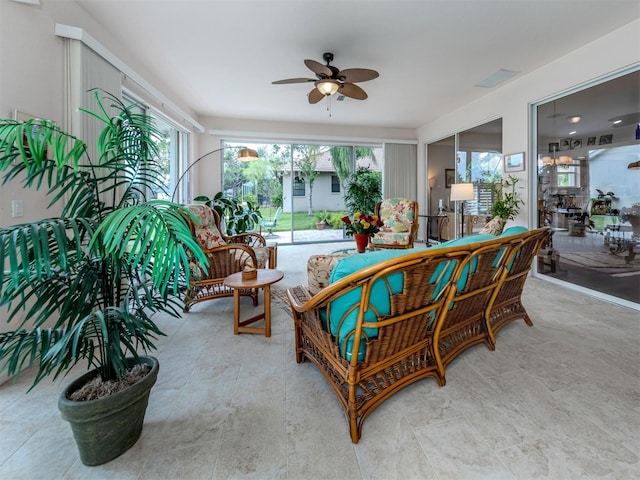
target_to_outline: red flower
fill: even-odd
[[[345,224],[346,228],[346,232],[348,235],[361,234],[373,235],[379,231],[380,227],[384,225],[383,221],[376,215],[368,215],[360,212],[355,212],[352,220],[349,216],[345,216],[341,219]]]

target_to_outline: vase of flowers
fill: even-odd
[[[348,216],[343,216],[342,221],[344,222],[347,235],[353,235],[356,241],[356,245],[358,253],[363,253],[366,249],[369,238],[380,230],[380,227],[384,225],[383,221],[376,215],[367,215],[361,212],[357,212],[353,214],[353,219]]]

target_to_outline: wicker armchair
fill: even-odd
[[[390,198],[376,204],[375,213],[384,223],[379,232],[372,236],[370,242],[370,246],[374,248],[408,249],[413,247],[418,228],[418,203],[413,200],[405,198]]]
[[[222,233],[220,218],[216,211],[206,205],[201,204],[187,205],[187,207],[200,221],[200,226],[189,221],[192,233],[198,240],[209,261],[208,268],[191,261],[189,266],[192,277],[191,288],[186,291],[185,298],[184,311],[188,312],[192,305],[204,301],[217,298],[233,296],[234,290],[224,285],[224,279],[231,274],[242,271],[246,267],[266,268],[268,261],[269,255],[265,239],[257,233],[247,233],[231,236],[227,236]],[[241,295],[251,297],[255,306],[258,301],[258,289],[247,289],[239,291]]]

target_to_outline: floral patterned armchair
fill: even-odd
[[[413,248],[418,226],[418,202],[407,198],[391,198],[383,200],[376,205],[375,213],[384,223],[379,232],[372,236],[370,246],[374,248],[393,248],[402,249]]]
[[[191,288],[186,291],[184,311],[188,312],[192,305],[202,301],[229,296],[233,296],[233,289],[224,286],[224,279],[231,274],[242,271],[245,267],[260,268],[266,268],[269,258],[269,252],[264,237],[256,233],[247,233],[231,236],[227,236],[222,233],[220,227],[221,222],[218,213],[207,205],[199,204],[187,205],[187,207],[200,221],[199,225],[189,221],[192,233],[198,241],[209,261],[208,268],[196,263],[190,257],[189,265],[191,276]],[[240,290],[241,295],[251,297],[255,306],[258,300],[256,289]]]

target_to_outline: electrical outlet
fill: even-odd
[[[12,217],[14,218],[23,217],[24,213],[24,201],[22,200],[12,200]]]

